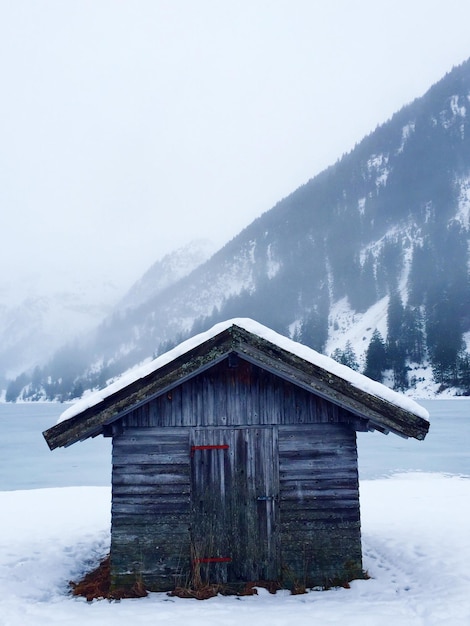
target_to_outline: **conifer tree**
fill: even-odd
[[[464,395],[470,395],[470,355],[463,350],[458,359],[458,385],[463,391]]]
[[[458,356],[462,347],[462,335],[458,302],[452,293],[440,292],[436,291],[429,296],[426,311],[426,331],[429,355],[433,370],[435,381],[447,386],[457,384],[457,364]]]
[[[425,340],[423,328],[423,321],[421,312],[419,307],[414,308],[408,305],[404,310],[403,319],[402,339],[405,346],[407,356],[412,361],[417,362],[421,362],[425,355]]]
[[[376,328],[372,335],[370,343],[366,353],[366,362],[364,371],[364,375],[377,381],[382,382],[383,378],[383,374],[387,365],[387,357],[385,345],[383,338],[380,332]]]
[[[394,382],[394,388],[401,390],[408,388],[408,381],[406,363],[406,348],[403,335],[404,317],[404,310],[400,295],[395,291],[390,295],[387,316],[387,356],[388,366],[393,370]]]
[[[320,352],[322,351],[325,345],[328,335],[327,318],[322,317],[318,311],[314,308],[302,321],[300,332],[301,342],[306,345]]]
[[[337,348],[335,350],[332,354],[332,358],[338,362],[349,367],[354,370],[359,370],[359,365],[352,345],[349,339],[346,343],[344,350]]]

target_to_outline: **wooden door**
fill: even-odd
[[[277,429],[272,427],[263,428],[217,429],[202,429],[193,431],[191,446],[191,533],[194,573],[203,582],[245,582],[265,580],[279,580],[280,575],[278,503],[279,485]]]

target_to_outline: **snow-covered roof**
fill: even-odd
[[[63,413],[58,423],[43,433],[50,448],[65,446],[101,434],[111,436],[115,430],[114,424],[127,415],[219,363],[232,355],[270,372],[276,376],[342,409],[342,417],[357,429],[378,430],[423,440],[429,428],[427,411],[415,402],[307,347],[291,340],[249,319],[237,318],[216,325],[208,331],[195,336],[150,362],[130,371],[104,389],[85,397]],[[192,424],[189,414],[187,426]]]
[[[96,406],[109,397],[133,383],[157,371],[164,366],[233,326],[239,327],[318,367],[347,381],[360,390],[397,406],[425,420],[429,420],[429,412],[413,400],[392,390],[384,385],[365,376],[304,345],[290,339],[249,318],[235,318],[217,324],[207,331],[194,336],[153,360],[127,372],[115,381],[103,389],[85,396],[62,413],[58,421],[60,423],[78,415],[88,409]]]

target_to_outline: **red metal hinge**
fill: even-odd
[[[221,444],[219,445],[201,445],[191,446],[191,455],[193,455],[195,451],[200,450],[212,450],[221,449],[225,450],[230,448],[228,444]]]
[[[206,557],[204,558],[200,558],[194,559],[193,564],[208,563],[214,563],[231,562],[233,558],[229,557]]]

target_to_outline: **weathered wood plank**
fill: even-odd
[[[125,472],[121,474],[116,473],[115,480],[112,481],[114,485],[157,485],[172,484],[185,486],[189,484],[187,474],[180,474],[176,472],[165,471],[163,470],[159,472],[151,473],[138,472],[126,474]],[[149,468],[152,466],[146,466]]]
[[[324,490],[321,486],[309,487],[308,484],[295,489],[286,489],[284,485],[280,498],[283,502],[295,501],[300,504],[305,500],[322,500],[341,499],[342,502],[349,498],[356,501],[357,497],[357,489],[350,485],[348,487],[331,489],[325,488]]]
[[[336,489],[340,490],[345,489],[356,489],[357,473],[350,469],[348,472],[341,472],[340,476],[337,472],[333,478],[329,474],[321,476],[311,476],[308,481],[291,480],[290,477],[283,479],[283,494],[287,496],[291,491],[294,495],[298,490],[321,490]]]
[[[286,547],[286,542],[290,536],[301,537],[303,533],[307,533],[311,542],[311,535],[320,530],[326,530],[346,528],[352,528],[356,538],[358,529],[360,531],[360,520],[357,513],[352,511],[339,517],[335,517],[326,511],[320,511],[313,517],[309,510],[304,519],[297,514],[294,516],[288,517],[283,519],[283,537],[282,546]]]
[[[133,427],[126,427],[123,436],[117,437],[114,444],[118,446],[124,444],[128,445],[134,442],[138,444],[147,441],[152,442],[157,446],[161,443],[166,445],[177,444],[187,435],[179,428],[174,428],[170,427],[166,428],[158,427],[149,427],[140,425]]]
[[[132,513],[134,510],[136,515],[140,513],[145,514],[162,514],[168,511],[179,511],[185,506],[189,504],[189,498],[187,494],[160,494],[158,498],[152,497],[145,497],[141,495],[135,496],[117,496],[113,499],[112,508],[112,512]]]
[[[124,484],[118,484],[114,483],[112,491],[113,497],[130,496],[147,496],[158,497],[161,495],[169,494],[190,495],[190,484],[189,483],[158,483],[149,485],[140,483]]]
[[[298,511],[303,511],[305,512],[310,509],[312,510],[314,515],[315,511],[326,510],[332,511],[336,516],[340,517],[342,511],[347,511],[348,508],[358,510],[358,505],[357,501],[354,497],[337,499],[329,497],[323,498],[319,497],[313,498],[306,498],[300,501],[292,500],[287,501],[281,498],[281,503],[284,503],[285,508],[288,509],[286,516],[282,516],[283,521],[288,515],[292,515]],[[280,510],[284,513],[284,509]]]
[[[185,538],[188,532],[190,519],[187,517],[184,523],[177,524],[175,525],[171,519],[158,518],[158,524],[155,520],[155,518],[146,525],[146,534],[142,528],[136,529],[131,519],[129,524],[121,523],[114,530],[113,534],[116,541],[135,541],[145,537],[145,540],[153,540],[154,537],[162,537],[164,541],[171,541],[174,537],[179,541]]]
[[[167,510],[158,512],[158,514],[152,513],[153,514],[144,513],[140,514],[133,512],[129,513],[123,513],[113,512],[112,517],[112,523],[113,535],[117,528],[140,527],[139,532],[145,534],[146,530],[143,526],[149,529],[167,524],[172,526],[176,529],[179,527],[186,529],[190,523],[189,513],[187,514],[181,513],[181,506],[179,510],[171,512]]]
[[[168,454],[146,452],[145,449],[140,448],[134,452],[126,454],[126,447],[123,447],[122,454],[118,457],[114,454],[113,461],[113,465],[118,463],[121,465],[153,465],[151,466],[164,465],[170,466],[179,465],[187,465],[188,461],[188,451],[182,451],[178,454],[169,452]]]
[[[344,520],[342,521],[360,520],[360,516],[359,507],[341,508],[334,504],[329,507],[325,506],[321,507],[307,507],[295,509],[291,509],[291,507],[281,507],[281,527],[284,532],[284,524],[289,524],[290,522],[299,523],[299,528],[303,525],[309,522],[313,522],[316,520]]]
[[[323,430],[317,433],[313,427],[317,425],[312,425],[312,428],[304,431],[300,430],[295,436],[293,435],[287,440],[283,440],[280,450],[285,458],[298,456],[304,452],[308,452],[313,455],[325,453],[332,453],[337,454],[345,450],[355,451],[354,441],[345,441],[344,435],[340,435],[334,432],[329,433],[328,430]],[[315,440],[310,438],[315,435]],[[307,439],[302,435],[306,434]]]
[[[113,472],[116,476],[138,474],[154,476],[158,479],[160,475],[169,474],[167,475],[174,474],[183,477],[189,477],[189,468],[188,464],[189,460],[189,452],[186,454],[188,462],[186,464],[174,463],[163,463],[163,462],[154,464],[142,463],[134,463],[132,458],[123,457],[116,459],[113,465]]]

